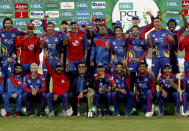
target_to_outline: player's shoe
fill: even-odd
[[[54,117],[55,115],[54,111],[53,111],[49,113],[48,116],[49,117]]]
[[[67,115],[67,111],[63,110],[62,112],[62,116],[66,117]]]
[[[15,115],[15,117],[21,117],[21,113],[18,113],[18,111]]]
[[[189,111],[188,110],[184,112],[181,114],[186,117],[189,116]]]
[[[152,117],[153,113],[151,112],[147,112],[145,115],[145,117]]]
[[[12,114],[10,113],[8,113],[4,116],[7,117],[12,117]]]
[[[119,112],[115,112],[114,111],[113,116],[118,117],[120,116],[120,113]]]
[[[100,117],[102,116],[101,111],[102,110],[98,110],[97,112],[97,116]]]
[[[88,119],[89,118],[92,118],[93,116],[93,111],[91,110],[89,110],[87,114]]]

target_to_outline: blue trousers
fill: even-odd
[[[141,105],[142,104],[142,109],[145,110],[147,111],[145,112],[151,112],[152,110],[153,96],[152,91],[153,90],[149,89],[142,95],[138,96],[138,97],[140,101],[139,103],[136,103],[136,105],[139,104]],[[146,102],[144,103],[142,103],[142,101]]]
[[[63,93],[60,97],[59,95],[59,100],[60,98],[62,102],[62,106],[64,110],[67,110],[68,106],[68,93],[64,92],[66,93]],[[54,109],[53,101],[54,93],[48,93],[47,96],[47,102],[49,109],[49,110],[51,113]]]
[[[160,68],[162,73],[163,71],[164,66],[168,63],[170,63],[170,58],[164,57],[166,58],[153,58],[152,61],[152,71],[157,79],[159,74]]]
[[[45,113],[45,107],[46,93],[44,93],[44,92],[39,94],[38,92],[38,94],[34,96],[34,95],[31,94],[33,93],[24,92],[23,95],[23,101],[25,102],[27,113],[28,115],[33,114],[31,104],[32,100],[37,99],[39,102],[40,100],[40,113],[43,114]]]
[[[104,92],[100,93],[95,93],[94,97],[95,95],[95,101],[97,110],[101,109],[100,108],[100,100],[102,100],[102,98],[105,98],[107,102],[107,106],[106,107],[108,111],[110,110],[111,98],[111,92]]]
[[[188,102],[189,92],[184,91],[182,94],[182,103],[184,108],[184,112],[186,112],[188,109]]]
[[[184,72],[185,74],[189,73],[189,62],[184,62]]]
[[[73,71],[77,70],[78,66],[78,63],[83,62],[85,62],[85,60],[80,60],[82,61],[69,61],[69,71]]]
[[[2,94],[3,99],[4,103],[4,106],[7,113],[11,113],[12,111],[11,112],[10,104],[9,100],[11,99],[15,100],[17,105],[16,110],[16,112],[21,112],[22,102],[22,95],[21,94],[17,94],[17,97],[16,98],[12,98],[12,95],[15,93],[10,93],[6,92]]]
[[[120,92],[114,92],[112,93],[114,108],[115,112],[118,113],[119,111],[119,102],[120,100],[124,100],[124,102],[127,102],[127,106],[125,112],[125,114],[129,116],[130,115],[130,111],[133,105],[134,99],[134,94],[135,93],[131,92],[127,94],[123,94]]]
[[[160,114],[163,114],[164,113],[163,106],[164,101],[172,100],[170,101],[172,101],[173,99],[176,105],[176,111],[178,115],[180,112],[180,96],[179,92],[175,91],[176,92],[169,93],[168,92],[167,97],[164,98],[162,95],[162,92],[158,92],[157,95],[157,99],[160,111]]]

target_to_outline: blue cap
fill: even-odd
[[[95,26],[91,23],[90,23],[86,25],[89,26],[93,26],[93,27]]]
[[[98,63],[97,66],[97,68],[103,68],[105,66],[101,63]]]
[[[172,66],[168,63],[164,65],[164,68],[168,67],[172,69]]]
[[[132,20],[136,19],[139,20],[139,16],[132,16]]]
[[[99,20],[100,21],[102,21],[102,19],[100,18],[95,18],[95,22]]]
[[[70,25],[75,24],[77,24],[77,21],[76,20],[72,20],[70,23]]]
[[[61,63],[57,63],[56,68],[59,67],[63,67],[63,64]]]
[[[120,21],[116,21],[116,24],[120,26],[122,26],[122,23]]]

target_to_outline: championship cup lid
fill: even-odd
[[[27,28],[33,28],[34,30],[35,26],[33,23],[28,23],[27,26]]]

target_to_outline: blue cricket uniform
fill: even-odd
[[[164,88],[163,89],[167,92],[167,97],[164,98],[162,95],[162,92],[158,92],[157,95],[157,99],[160,110],[160,114],[163,114],[164,113],[163,106],[164,101],[170,100],[171,98],[175,100],[174,101],[176,105],[176,111],[178,115],[180,112],[180,93],[177,91],[178,90],[172,87],[170,82],[167,79],[166,81],[166,77],[164,73],[163,75],[161,75],[159,79],[160,83],[160,86]],[[174,83],[178,84],[178,80],[175,74],[172,73],[170,77],[170,79],[172,79]]]

